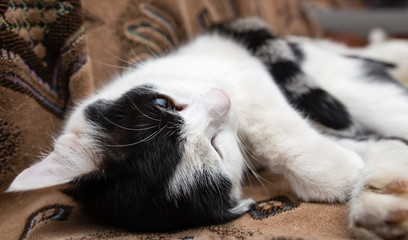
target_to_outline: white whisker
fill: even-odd
[[[151,129],[156,127],[157,126],[152,126],[144,128],[130,128],[122,126],[110,120],[103,114],[98,110],[100,109],[97,109],[98,113],[99,114],[107,121],[112,124],[115,125],[115,126],[125,130],[134,131],[143,131]]]
[[[135,67],[135,62],[130,61],[120,57],[116,55],[109,51],[105,50],[107,53],[113,57],[121,62],[122,62],[128,65],[128,67]]]
[[[258,162],[262,163],[262,161],[261,161],[254,156],[248,148],[244,139],[238,131],[238,137],[240,144],[240,146],[243,152],[247,157],[246,158],[245,164],[250,173],[254,176],[261,185],[264,190],[268,193],[270,192],[263,182],[271,183],[271,182],[259,175],[256,170],[255,170],[253,165],[249,159],[249,158],[253,159]]]
[[[133,70],[133,68],[121,66],[107,63],[96,60],[92,61],[106,66],[108,66],[114,68],[126,70]]]
[[[133,108],[139,111],[139,113],[140,113],[145,117],[148,119],[152,120],[153,121],[160,122],[160,119],[155,119],[147,115],[139,109],[135,103],[134,103],[130,97],[126,95],[126,96],[130,102]]]
[[[161,131],[167,127],[167,125],[165,126],[158,131],[141,140],[137,142],[127,144],[117,145],[109,145],[105,144],[104,146],[109,147],[126,147],[138,145],[138,144],[149,141],[156,137]]]

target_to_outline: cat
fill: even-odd
[[[242,199],[241,190],[244,173],[262,166],[285,176],[297,196],[304,201],[333,202],[350,202],[350,227],[357,236],[369,239],[408,236],[408,90],[388,74],[393,64],[357,56],[344,55],[320,47],[318,42],[294,37],[285,39],[276,37],[268,25],[257,18],[243,18],[214,25],[208,32],[164,56],[146,61],[127,71],[77,106],[68,118],[62,133],[55,141],[54,150],[40,161],[19,174],[9,187],[8,192],[30,190],[70,183],[65,192],[81,203],[88,212],[113,224],[134,231],[169,231],[198,226],[223,223],[239,217],[254,207],[253,199]]]

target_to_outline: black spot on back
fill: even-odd
[[[251,29],[245,30],[235,29],[231,28],[228,24],[216,24],[211,26],[210,30],[229,37],[242,44],[244,44],[247,49],[253,52],[261,46],[265,45],[268,40],[275,39],[275,37],[270,30],[266,28],[258,29]]]
[[[272,64],[268,64],[267,66],[270,73],[274,78],[275,82],[279,85],[287,85],[294,81],[299,80],[299,79],[294,78],[297,76],[301,74],[302,74],[301,70],[298,64],[292,61],[286,61],[282,60],[284,61],[279,61]]]
[[[352,123],[350,116],[343,104],[338,101],[332,96],[322,89],[316,88],[318,89],[313,89],[309,92],[301,95],[294,101],[292,103],[295,107],[308,117],[313,120],[333,129],[340,130],[349,127]]]

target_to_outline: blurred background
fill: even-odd
[[[390,37],[404,38],[408,38],[408,0],[358,0],[354,1],[342,0],[335,1],[315,0],[305,4],[307,12],[320,28],[323,37],[327,37],[339,41],[344,42],[352,46],[362,46],[366,45],[370,32],[375,28],[384,30]]]

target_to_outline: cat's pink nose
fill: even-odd
[[[207,103],[209,108],[209,115],[214,118],[222,117],[226,115],[229,111],[231,106],[231,101],[228,95],[224,90],[218,89],[213,89],[208,92],[207,99],[208,99]]]

